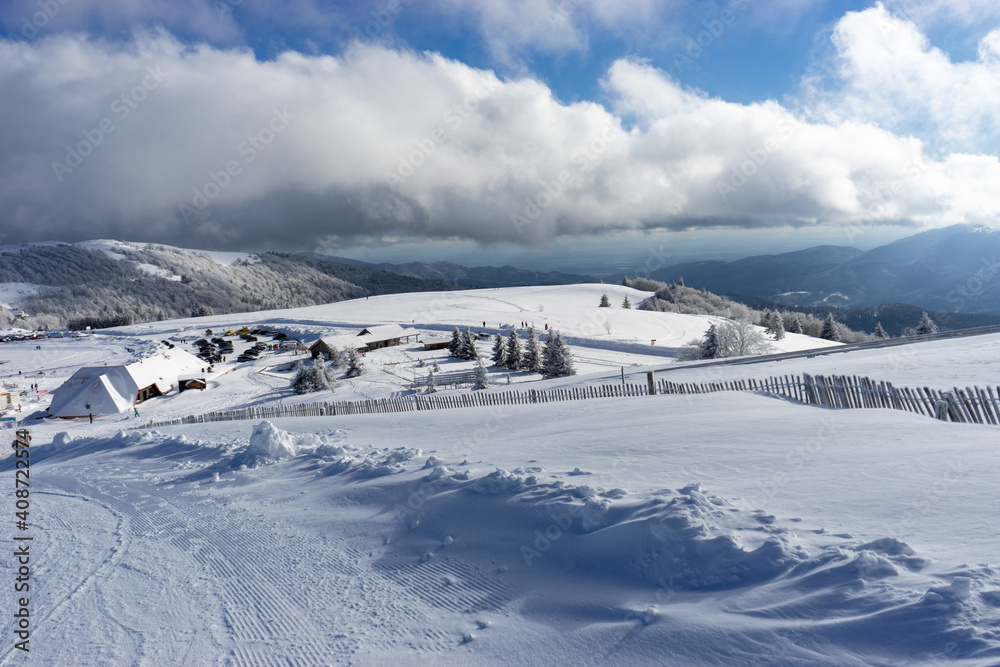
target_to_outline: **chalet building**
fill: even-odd
[[[417,332],[411,329],[407,329],[397,324],[390,324],[364,328],[357,335],[345,335],[322,337],[309,347],[309,351],[313,358],[323,355],[329,358],[343,350],[352,348],[361,353],[392,346],[397,346],[405,342],[415,341],[419,342]]]
[[[66,418],[107,415],[121,413],[140,403],[179,388],[179,377],[190,377],[200,371],[205,365],[200,359],[184,351],[174,348],[126,365],[116,366],[85,367],[78,370],[52,394],[50,412],[53,416]]]

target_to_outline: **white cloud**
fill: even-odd
[[[969,26],[984,22],[994,22],[1000,18],[1000,6],[993,0],[885,0],[884,5],[891,13],[900,18],[911,21],[920,26],[925,27],[942,24]]]
[[[990,32],[980,43],[978,61],[954,62],[948,54],[932,45],[926,36],[911,21],[897,17],[880,5],[864,11],[849,13],[839,21],[833,33],[836,59],[827,75],[813,82],[805,99],[816,117],[835,122],[846,119],[869,122],[900,133],[913,133],[942,153],[958,150],[970,152],[993,151],[1000,147],[1000,118],[996,111],[1000,106],[1000,31]]]
[[[563,234],[702,225],[759,227],[818,223],[851,225],[889,221],[917,225],[979,220],[1000,212],[999,167],[994,156],[952,155],[937,162],[924,157],[922,143],[858,120],[807,123],[776,101],[740,106],[684,89],[662,72],[641,62],[618,60],[602,82],[611,104],[559,103],[544,84],[529,78],[502,81],[493,74],[435,55],[368,47],[345,59],[287,52],[273,61],[258,62],[249,51],[184,46],[166,34],[151,33],[119,46],[68,35],[40,39],[0,63],[0,118],[0,208],[12,240],[112,237],[204,246],[263,247],[270,243],[301,248],[329,241],[396,237],[455,238],[540,244]],[[185,218],[195,207],[210,200],[207,217]],[[621,116],[638,119],[636,128],[621,129]]]

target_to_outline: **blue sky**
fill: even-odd
[[[160,2],[73,0],[11,0],[0,6],[3,99],[0,103],[0,231],[6,242],[107,237],[209,248],[314,250],[368,259],[451,259],[475,264],[505,261],[575,270],[626,266],[654,247],[666,247],[674,258],[734,256],[832,243],[868,247],[930,227],[959,223],[995,224],[999,210],[1000,7],[988,0],[887,0],[883,3],[788,0],[641,0],[627,5],[611,0],[452,0],[351,2],[219,0]]]

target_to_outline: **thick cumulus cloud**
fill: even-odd
[[[851,119],[811,123],[776,102],[742,105],[704,97],[642,61],[618,60],[602,81],[609,103],[560,103],[545,85],[530,78],[505,79],[439,56],[368,46],[341,58],[287,53],[263,63],[246,50],[186,46],[165,33],[139,34],[124,46],[61,34],[15,45],[0,62],[0,118],[0,221],[9,241],[111,237],[217,247],[308,247],[392,238],[459,238],[538,245],[559,235],[628,229],[878,223],[929,224],[984,220],[1000,211],[1000,166],[994,156],[957,153],[930,158],[922,141]]]
[[[1000,29],[992,30],[980,40],[975,60],[956,62],[945,52],[933,46],[912,21],[891,12],[880,4],[866,11],[848,13],[837,25],[832,35],[837,55],[824,75],[813,81],[807,93],[807,102],[817,117],[830,121],[848,118],[876,124],[899,133],[911,133],[922,138],[937,153],[988,151],[995,154],[1000,147],[1000,45]],[[988,9],[981,2],[956,3],[956,15],[979,15]],[[991,4],[996,18],[1000,18],[1000,5]],[[931,9],[921,5],[923,12]]]

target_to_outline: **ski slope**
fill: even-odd
[[[412,345],[368,353],[369,372],[329,392],[298,397],[287,390],[293,354],[266,353],[257,363],[221,367],[209,390],[161,397],[139,405],[141,420],[117,416],[88,422],[32,419],[32,653],[1,647],[0,664],[222,665],[431,664],[800,665],[996,664],[1000,659],[1000,535],[997,528],[1000,433],[993,427],[947,423],[887,410],[828,410],[749,393],[641,397],[391,414],[222,422],[134,430],[150,419],[253,405],[403,395],[420,359],[453,369],[468,365]],[[210,327],[263,324],[306,340],[393,321],[445,339],[454,325],[497,331],[524,321],[550,326],[590,344],[573,344],[579,376],[557,380],[492,370],[504,391],[507,377],[522,389],[604,382],[622,372],[639,382],[648,368],[670,365],[665,352],[701,335],[714,318],[595,308],[605,290],[616,306],[627,292],[634,303],[644,295],[619,286],[581,285],[387,297],[251,315],[237,322],[223,316],[140,325],[76,338],[2,344],[2,356],[48,391],[80,366],[123,362],[165,340],[190,342]],[[756,366],[711,368],[720,377],[764,377],[778,372],[861,373],[895,382],[939,386],[998,378],[1000,336],[915,344],[916,353],[870,350]],[[12,465],[0,461],[5,516],[13,514]],[[680,366],[663,376],[675,381],[706,381]],[[790,336],[777,349],[801,349],[817,340]],[[4,567],[0,587],[12,591],[13,568]],[[20,415],[45,406],[44,394]],[[662,353],[636,354],[636,344]]]

